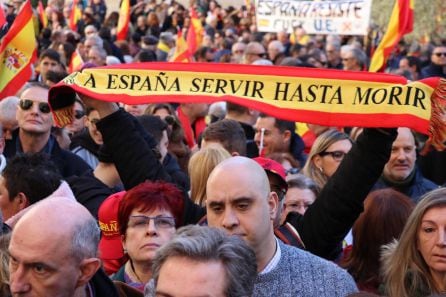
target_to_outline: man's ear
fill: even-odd
[[[30,205],[29,201],[27,197],[23,192],[19,192],[15,198],[14,197],[14,202],[15,200],[17,207],[18,205],[19,210],[22,210]]]
[[[80,287],[86,285],[97,271],[101,268],[101,263],[100,259],[96,258],[83,259],[80,265],[80,276],[77,282],[77,287]]]
[[[234,157],[235,156],[240,156],[239,152],[233,151],[235,152],[230,153],[232,154],[230,155]]]
[[[291,138],[291,132],[289,130],[285,130],[283,133],[283,136],[284,142],[289,142]]]
[[[275,220],[278,210],[279,203],[278,194],[273,191],[271,191],[268,198],[268,202],[269,208],[270,218],[272,221]]]

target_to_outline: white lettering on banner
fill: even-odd
[[[309,34],[332,34],[355,35],[366,35],[369,23],[371,6],[371,0],[355,0],[321,1],[278,0],[256,0],[256,14],[258,30],[262,32],[278,32],[284,30],[292,34],[293,28],[302,27]]]

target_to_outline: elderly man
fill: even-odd
[[[362,71],[366,69],[367,65],[367,57],[363,50],[360,49],[352,46],[350,46],[345,48],[345,50],[341,51],[341,55],[342,59],[343,67],[344,70],[355,71]]]
[[[2,125],[3,133],[4,138],[8,140],[12,138],[12,132],[18,127],[18,123],[16,117],[16,112],[19,102],[19,98],[15,96],[10,96],[3,98],[0,102],[0,124]]]
[[[95,297],[142,296],[122,284],[119,285],[120,294],[101,268],[101,262],[97,256],[97,252],[100,233],[96,221],[83,206],[72,200],[62,197],[55,197],[40,201],[19,219],[13,230],[9,247],[10,260],[9,264],[10,274],[10,288],[13,296],[63,297]],[[123,293],[125,291],[132,291],[132,295]]]
[[[392,188],[408,196],[416,203],[417,203],[422,195],[438,187],[438,186],[431,181],[423,177],[421,173],[416,166],[416,148],[415,139],[410,129],[401,127],[402,128],[398,128],[398,135],[392,146],[392,152],[390,157],[384,168],[382,175],[372,190],[387,188]]]
[[[190,225],[178,230],[174,238],[157,252],[153,267],[153,277],[154,281],[147,286],[145,295],[150,297],[159,296],[252,296],[257,268],[255,254],[243,241],[236,237],[226,236],[222,231],[213,228]]]
[[[349,274],[333,264],[299,249],[288,246],[278,241],[274,234],[273,223],[278,207],[278,198],[276,192],[271,192],[266,174],[263,168],[253,160],[243,157],[233,157],[222,162],[212,172],[207,183],[207,218],[210,226],[221,228],[231,235],[237,235],[246,241],[256,254],[258,275],[255,286],[253,296],[345,296],[357,290],[355,283]]]
[[[52,117],[48,103],[48,87],[38,83],[33,83],[21,94],[16,116],[18,123],[19,129],[15,130],[11,140],[7,141],[4,153],[5,157],[10,158],[19,153],[32,153],[41,152],[49,155],[51,159],[57,166],[63,177],[67,177],[73,175],[79,175],[89,169],[88,165],[79,157],[68,151],[61,149],[56,140],[51,134],[51,129],[53,124]]]
[[[248,43],[245,49],[242,61],[243,64],[253,64],[255,61],[260,60],[265,58],[267,53],[264,47],[261,43],[257,42],[251,42],[249,43]]]

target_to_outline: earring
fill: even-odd
[[[322,167],[318,167],[318,169],[319,169],[322,174],[323,172],[323,168]]]
[[[125,248],[123,248],[123,253],[126,254],[127,253],[127,249]]]

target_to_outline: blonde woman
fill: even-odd
[[[218,165],[222,161],[232,156],[224,148],[220,147],[215,147],[214,146],[210,147],[204,148],[194,154],[191,158],[189,162],[188,170],[190,179],[190,184],[191,188],[190,195],[191,199],[197,204],[203,206],[205,205],[206,195],[206,183],[209,175],[216,165]]]
[[[350,150],[352,146],[352,142],[348,135],[335,129],[329,129],[317,137],[310,151],[305,165],[303,169],[303,174],[312,179],[321,190],[328,180],[336,171],[343,158]]]
[[[441,294],[446,292],[446,194],[446,188],[441,188],[432,191],[424,195],[416,206],[409,218],[403,230],[399,242],[386,246],[383,256],[383,272],[385,284],[386,296],[395,297],[429,296],[433,294]]]

